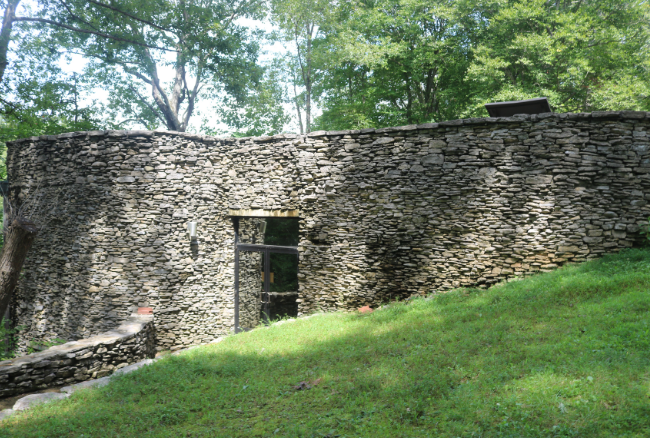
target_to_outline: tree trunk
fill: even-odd
[[[0,31],[0,82],[1,84],[8,62],[7,53],[11,35],[12,27],[15,15],[15,11],[20,1],[21,0],[9,0],[6,7],[2,24],[2,27]]]
[[[15,289],[17,285],[20,273],[28,252],[29,251],[38,232],[37,226],[32,222],[23,218],[19,217],[13,220],[6,233],[6,237],[0,258],[0,315],[4,315],[13,295]]]
[[[304,131],[302,119],[299,102],[296,87],[296,81],[295,76],[293,81],[294,95],[294,100],[297,113],[297,117],[299,122],[300,132],[301,135],[305,133]]]
[[[311,133],[311,111],[312,89],[312,41],[313,23],[307,26],[307,38],[306,61],[306,76],[303,71],[306,93],[305,116],[305,129],[306,133]]]

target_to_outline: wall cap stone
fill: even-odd
[[[112,344],[121,339],[125,339],[133,336],[140,332],[149,323],[153,321],[153,315],[130,315],[121,325],[114,329],[83,340],[67,342],[67,343],[51,347],[46,350],[28,355],[0,362],[0,375],[7,374],[12,374],[19,371],[25,365],[30,365],[58,357],[63,358],[86,349],[97,346],[101,344]]]
[[[197,140],[211,142],[226,142],[249,141],[257,143],[263,143],[278,140],[305,137],[313,138],[362,134],[377,134],[435,129],[442,127],[449,127],[503,123],[512,124],[526,122],[536,122],[547,119],[561,119],[580,120],[599,119],[640,120],[650,118],[650,112],[640,111],[597,111],[590,113],[545,113],[532,115],[524,114],[518,114],[511,117],[500,117],[470,118],[414,125],[380,128],[370,128],[358,130],[316,131],[304,135],[294,134],[281,134],[270,136],[236,138],[232,137],[215,137],[185,132],[155,130],[157,131],[136,130],[81,131],[56,135],[47,135],[25,138],[7,142],[9,144],[18,144],[23,142],[50,141],[54,142],[59,140],[84,136],[97,137],[136,137],[173,136],[182,137],[192,140]]]
[[[249,217],[283,217],[296,218],[300,216],[299,210],[278,210],[256,209],[228,209],[228,216]]]

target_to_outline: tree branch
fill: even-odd
[[[90,34],[104,38],[136,45],[147,48],[171,52],[178,52],[173,49],[169,49],[157,46],[153,46],[140,42],[100,32],[87,30],[67,25],[51,20],[39,18],[27,17],[15,17],[13,21],[32,22],[38,22],[48,24],[81,33]]]
[[[244,7],[245,6],[252,6],[257,1],[246,1],[241,3],[240,3],[238,7],[235,8],[228,20],[226,20],[226,24],[222,25],[224,30],[226,30],[238,15]]]
[[[196,81],[193,88],[191,95],[188,89],[188,106],[185,112],[183,119],[183,125],[186,130],[191,116],[193,111],[195,103],[196,98],[201,87],[199,86],[200,84],[202,73],[202,68],[199,64],[197,71]],[[186,88],[187,90],[187,83],[185,83]]]
[[[165,117],[167,128],[171,130],[181,131],[180,123],[179,123],[177,115],[174,111],[166,94],[160,85],[160,80],[158,76],[157,67],[155,62],[148,49],[144,49],[144,54],[149,64],[149,72],[151,76],[152,96],[154,100]]]
[[[137,90],[130,84],[129,83],[129,87],[131,90],[141,102],[147,106],[162,123],[166,123],[165,122],[164,118],[162,118],[159,112],[143,98]]]
[[[69,15],[80,22],[85,24],[89,26],[91,28],[96,31],[100,31],[99,30],[98,28],[94,26],[86,20],[85,20],[73,13],[71,9],[68,5],[64,0],[60,0],[63,5],[68,12]]]
[[[15,11],[20,1],[21,0],[9,0],[5,10],[2,26],[0,33],[0,82],[1,84],[8,62],[7,55],[8,47],[11,37],[12,25],[15,18]]]
[[[152,21],[145,20],[122,10],[113,6],[94,0],[87,0],[88,2],[96,5],[102,7],[115,11],[122,15],[126,16],[142,23],[163,31],[167,32],[174,33],[172,30],[159,26],[151,22]]]
[[[138,72],[118,61],[116,61],[117,63],[121,65],[125,72],[134,76],[146,83],[150,85],[152,84],[152,80],[150,79]]]

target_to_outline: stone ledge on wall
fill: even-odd
[[[0,398],[53,387],[85,381],[106,376],[130,364],[155,355],[155,331],[152,315],[132,315],[117,328],[86,339],[75,341],[52,347],[44,351],[0,362]]]
[[[650,119],[650,112],[640,111],[597,111],[590,113],[546,113],[530,115],[526,114],[521,114],[509,117],[491,117],[460,119],[435,123],[429,123],[382,128],[370,128],[358,130],[323,131],[313,131],[304,136],[309,137],[327,137],[348,135],[399,132],[419,130],[436,129],[440,127],[479,125],[494,123],[511,123],[534,122],[545,119],[588,120],[592,119],[605,120],[633,120]],[[215,137],[185,132],[169,131],[127,130],[80,131],[55,135],[49,135],[35,136],[16,140],[8,143],[15,144],[32,141],[56,141],[73,138],[84,137],[147,137],[172,135],[186,138],[190,140],[205,141],[229,141],[241,143],[250,140],[259,143],[275,140],[298,138],[299,134],[279,134],[272,136],[234,138],[230,137]]]

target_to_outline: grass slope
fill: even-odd
[[[309,437],[615,437],[650,437],[650,293],[650,250],[632,250],[622,254],[482,290],[460,290],[430,298],[395,304],[369,315],[327,314],[233,336],[216,345],[201,347],[120,378],[106,388],[78,392],[69,399],[12,416],[0,425],[0,437],[261,437],[272,436]],[[295,390],[296,384],[318,381],[310,390]]]

